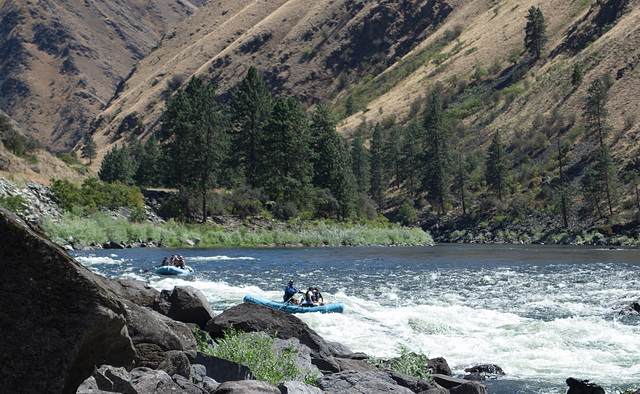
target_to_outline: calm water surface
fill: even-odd
[[[506,373],[503,379],[486,382],[490,393],[566,393],[566,378],[589,379],[610,391],[640,388],[640,317],[617,315],[623,307],[640,298],[640,252],[637,248],[615,249],[589,247],[529,245],[525,246],[448,244],[429,247],[275,248],[145,249],[109,250],[73,253],[79,261],[94,271],[106,276],[141,280],[160,290],[186,284],[201,289],[217,313],[238,304],[247,293],[279,300],[288,279],[295,279],[297,287],[318,286],[327,302],[343,302],[347,308],[343,314],[308,314],[298,316],[326,339],[343,343],[353,350],[381,357],[396,356],[401,344],[432,357],[444,356],[455,375],[463,377],[465,368],[482,363],[498,364]],[[164,257],[181,253],[197,274],[180,278],[158,276],[152,270]]]

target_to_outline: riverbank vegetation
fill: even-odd
[[[342,222],[337,223],[327,220],[303,221],[299,219],[292,219],[286,222],[275,222],[270,219],[252,220],[244,220],[234,229],[212,223],[202,224],[198,223],[182,224],[172,220],[165,223],[135,223],[124,218],[114,219],[111,212],[96,212],[84,217],[67,214],[60,220],[47,219],[44,223],[45,232],[51,239],[63,242],[75,242],[90,245],[100,245],[110,241],[125,243],[154,240],[163,246],[176,247],[195,245],[202,247],[275,246],[347,246],[370,245],[428,245],[433,243],[431,236],[419,228],[404,227],[388,222],[382,218],[378,221]]]

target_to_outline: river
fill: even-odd
[[[340,342],[351,349],[379,357],[398,356],[400,344],[432,357],[445,357],[455,376],[463,377],[465,368],[478,364],[498,364],[506,373],[503,378],[484,382],[491,393],[566,393],[568,377],[588,379],[614,394],[618,389],[640,389],[640,317],[618,315],[620,309],[640,298],[640,254],[637,248],[617,248],[576,246],[440,244],[432,247],[257,248],[132,249],[73,252],[75,258],[93,271],[105,276],[142,280],[157,289],[171,289],[177,285],[192,285],[203,292],[217,313],[238,304],[247,293],[279,300],[288,279],[294,279],[296,287],[318,286],[327,302],[345,303],[344,314],[308,314],[297,315],[326,340]],[[181,254],[195,271],[194,275],[182,277],[164,277],[153,273],[152,267],[171,254]]]

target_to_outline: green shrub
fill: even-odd
[[[53,192],[62,208],[70,212],[77,206],[88,207],[92,208],[103,207],[111,209],[122,207],[143,207],[143,202],[142,195],[139,188],[135,186],[129,186],[116,181],[113,183],[104,183],[95,178],[87,178],[80,188],[76,186],[66,179],[52,179],[50,189]]]
[[[403,345],[398,345],[400,352],[400,356],[386,361],[375,358],[370,358],[366,361],[381,368],[391,368],[391,369],[404,374],[428,381],[434,383],[431,374],[431,370],[427,368],[429,357],[421,353],[410,352],[407,346]]]
[[[295,366],[295,356],[298,352],[296,348],[277,349],[274,344],[276,337],[257,332],[246,333],[234,329],[230,329],[224,332],[224,337],[218,340],[218,346],[213,347],[203,339],[201,334],[195,334],[199,352],[239,363],[248,366],[256,379],[270,382],[277,385],[289,380],[296,380],[316,386],[317,375],[314,371],[301,369]]]
[[[26,201],[22,196],[17,195],[15,196],[0,196],[0,206],[2,206],[6,209],[14,213],[19,214],[23,214],[25,211],[28,205]]]
[[[397,219],[398,222],[404,225],[408,225],[412,223],[417,219],[417,215],[415,209],[405,202],[398,210]]]

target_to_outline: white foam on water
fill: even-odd
[[[76,260],[85,266],[88,267],[99,265],[120,265],[126,260],[121,258],[116,258],[119,256],[112,254],[108,256],[100,256],[92,255],[80,256],[76,257]]]
[[[233,260],[242,261],[246,261],[257,260],[256,258],[243,256],[239,257],[232,257],[221,255],[215,256],[193,256],[189,257],[189,262],[193,261],[194,262],[218,261],[235,261]]]
[[[410,305],[393,308],[382,306],[376,302],[337,294],[328,298],[345,303],[346,308],[344,314],[306,314],[297,315],[327,340],[340,342],[354,351],[361,351],[375,357],[393,357],[399,355],[401,345],[413,351],[422,352],[430,357],[444,356],[455,374],[462,375],[465,368],[478,364],[498,364],[510,379],[541,380],[563,385],[568,377],[587,378],[601,385],[613,387],[640,382],[640,327],[625,325],[613,320],[606,320],[596,317],[576,317],[543,321],[520,317],[515,314],[455,305],[444,306]]]

